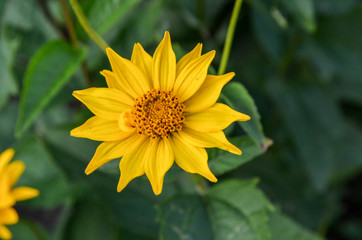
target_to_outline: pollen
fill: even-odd
[[[174,95],[172,91],[166,91],[155,89],[153,89],[144,94],[142,97],[136,98],[130,117],[133,125],[137,130],[139,135],[145,134],[149,135],[151,139],[162,138],[168,137],[169,134],[177,130],[181,130],[182,126],[181,124],[186,118],[182,115],[185,108],[184,104],[180,103],[179,99]]]

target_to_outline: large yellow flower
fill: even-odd
[[[86,105],[95,115],[80,126],[71,131],[71,136],[87,138],[98,141],[103,141],[97,149],[94,156],[84,172],[88,175],[110,160],[122,157],[119,165],[121,173],[117,189],[120,192],[134,178],[146,174],[156,195],[161,193],[165,174],[175,161],[182,169],[191,173],[198,173],[213,182],[218,181],[210,170],[207,163],[208,157],[205,148],[216,147],[240,155],[241,151],[227,140],[222,130],[235,121],[245,121],[251,118],[246,115],[238,112],[223,104],[216,102],[224,85],[232,79],[235,74],[231,73],[220,76],[207,75],[209,66],[215,55],[215,50],[201,55],[202,45],[198,44],[192,51],[183,57],[176,64],[176,58],[172,48],[169,33],[165,32],[164,37],[152,57],[145,51],[140,44],[136,43],[130,60],[121,57],[111,49],[107,47],[107,54],[113,71],[104,70],[100,73],[106,78],[108,88],[91,88],[73,92],[74,96]]]
[[[25,165],[20,161],[16,161],[9,163],[14,155],[14,149],[9,149],[0,154],[0,238],[5,239],[11,239],[11,232],[4,226],[14,224],[18,222],[18,215],[15,209],[11,207],[18,201],[29,199],[35,197],[39,194],[38,190],[28,187],[20,187],[12,188],[17,181],[25,169]]]

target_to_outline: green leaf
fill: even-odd
[[[270,233],[268,223],[268,212],[274,208],[267,198],[256,187],[257,179],[244,181],[238,180],[231,180],[225,181],[216,185],[203,197],[195,195],[186,195],[178,196],[162,204],[159,209],[159,219],[161,223],[161,228],[160,237],[164,240],[173,239],[171,240],[183,239],[196,240],[200,239],[233,240],[266,240],[270,239]]]
[[[71,189],[65,176],[41,141],[34,137],[30,137],[25,139],[24,139],[18,143],[15,149],[16,153],[14,159],[24,162],[26,168],[24,172],[17,183],[18,186],[27,186],[35,188],[39,190],[40,194],[39,196],[28,201],[28,203],[34,206],[51,207],[58,205],[71,197],[70,192]]]
[[[270,228],[272,235],[272,236],[271,240],[289,240],[293,239],[304,240],[320,240],[324,239],[314,234],[310,231],[306,229],[289,218],[277,211],[274,212],[274,213],[270,215]]]
[[[306,31],[313,32],[316,30],[316,24],[314,14],[314,9],[313,0],[282,0],[281,2],[289,11],[296,19],[296,20],[300,26],[304,28]]]
[[[68,43],[61,41],[52,41],[42,46],[35,55],[28,66],[24,81],[24,85],[21,96],[20,110],[16,130],[16,136],[21,137],[28,128],[29,128],[36,118],[41,112],[68,81],[78,68],[81,61],[85,56],[85,51],[81,49],[73,49]]]
[[[159,206],[159,214],[158,218],[161,224],[160,235],[160,239],[165,240],[183,240],[185,239],[190,240],[209,239],[213,239],[213,235],[211,227],[206,208],[203,205],[202,198],[196,195],[184,195],[173,198]]]
[[[223,90],[223,95],[226,103],[231,107],[236,110],[248,115],[252,118],[248,121],[242,122],[238,122],[240,125],[248,134],[261,148],[261,149],[266,150],[267,146],[267,143],[265,138],[260,120],[260,116],[256,106],[253,99],[248,92],[244,86],[240,83],[236,82],[233,82],[226,85]]]
[[[11,232],[13,236],[12,237],[13,240],[25,240],[23,239],[32,240],[38,240],[40,239],[38,236],[37,230],[34,228],[32,223],[27,221],[24,221],[20,220],[19,222],[14,225],[6,226]]]
[[[211,206],[210,217],[213,223],[216,239],[225,239],[225,235],[229,240],[246,239],[244,240],[252,239],[265,240],[270,239],[270,233],[268,225],[268,212],[274,209],[272,205],[262,192],[256,188],[258,180],[255,179],[251,180],[228,180],[212,188],[207,194]]]
[[[220,175],[232,170],[248,162],[258,156],[263,154],[263,150],[248,136],[242,136],[244,137],[232,138],[228,140],[232,143],[242,151],[242,155],[241,156],[234,154],[228,152],[217,148],[208,149],[208,153],[210,161],[209,166],[212,172],[217,175]],[[268,139],[266,142],[266,147],[270,146],[272,142]]]

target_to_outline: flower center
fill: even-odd
[[[181,130],[182,126],[181,123],[186,119],[182,114],[186,105],[181,103],[177,97],[173,95],[172,91],[166,91],[155,89],[153,89],[144,94],[142,97],[136,98],[133,108],[131,112],[132,125],[137,128],[138,134],[145,134],[150,135],[151,139],[155,139],[159,137],[167,137],[171,133],[177,130]]]

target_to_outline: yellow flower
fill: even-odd
[[[165,32],[164,37],[152,57],[145,51],[140,44],[136,43],[130,60],[121,57],[111,49],[107,47],[107,54],[113,71],[104,70],[100,73],[106,78],[108,88],[91,88],[73,92],[74,96],[88,107],[96,115],[89,119],[82,125],[70,131],[72,136],[87,138],[101,142],[84,173],[89,174],[104,164],[114,159],[122,157],[119,165],[121,174],[117,190],[122,191],[133,178],[146,174],[156,195],[161,193],[165,174],[175,161],[181,168],[190,173],[198,173],[213,182],[218,181],[210,170],[207,163],[208,157],[205,148],[216,147],[240,155],[241,151],[227,140],[222,130],[235,121],[245,121],[251,118],[246,115],[238,112],[223,104],[216,102],[224,85],[232,79],[235,74],[231,73],[220,76],[207,75],[209,66],[215,55],[215,50],[201,55],[202,45],[198,44],[192,51],[184,56],[176,64],[176,58],[172,48],[169,33]]]
[[[18,222],[18,216],[16,211],[11,207],[18,201],[29,199],[38,196],[39,193],[38,190],[28,187],[19,187],[13,188],[13,187],[25,169],[25,165],[20,161],[14,161],[9,164],[14,155],[14,149],[8,149],[1,154],[0,155],[0,238],[7,239],[11,239],[11,232],[3,225],[9,225],[14,224]]]

